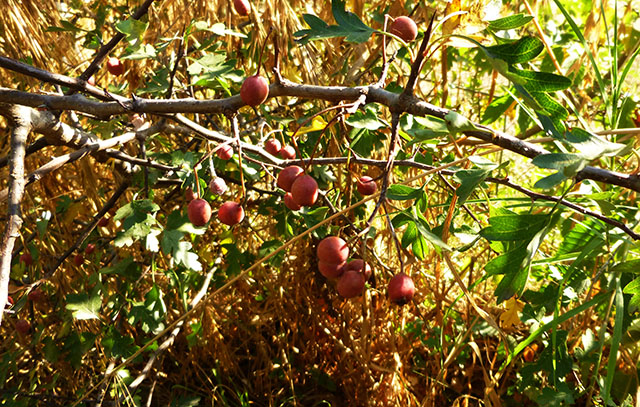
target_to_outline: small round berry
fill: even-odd
[[[269,138],[265,143],[265,150],[270,154],[275,156],[279,153],[282,147],[280,141],[274,138]]]
[[[230,160],[233,155],[233,149],[231,146],[227,145],[222,145],[216,152],[216,154],[220,159],[225,160]]]
[[[411,42],[416,38],[418,33],[418,29],[416,24],[410,17],[402,16],[395,19],[392,23],[390,27],[390,32],[396,35],[406,42]]]
[[[296,152],[294,147],[290,145],[286,145],[281,148],[278,153],[281,158],[287,160],[294,159],[296,156]]]
[[[360,194],[364,196],[372,195],[377,191],[377,186],[375,182],[371,177],[367,176],[363,176],[357,180],[357,189]]]
[[[277,183],[276,181],[277,186],[281,188],[287,192],[291,192],[292,186],[295,180],[299,175],[303,173],[303,169],[298,166],[293,165],[285,168],[278,174]]]
[[[245,215],[244,210],[240,204],[236,202],[232,201],[228,201],[221,206],[218,211],[218,219],[223,223],[227,225],[232,226],[239,223],[243,220]]]

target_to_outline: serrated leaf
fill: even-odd
[[[534,18],[530,15],[516,14],[511,16],[489,21],[488,29],[495,31],[509,30],[513,29],[518,28],[527,24]]]
[[[487,46],[481,46],[481,48],[489,58],[502,60],[509,65],[523,63],[533,59],[540,54],[544,48],[544,44],[538,38],[530,36],[525,36],[515,42],[486,47]]]
[[[549,221],[549,215],[518,214],[514,215],[492,216],[489,220],[490,225],[480,231],[480,235],[490,241],[508,241],[529,240],[544,227]]]
[[[73,317],[78,320],[99,319],[99,311],[101,307],[101,297],[98,293],[91,295],[84,293],[82,294],[68,294],[66,297],[66,309],[72,312]]]
[[[150,44],[141,44],[127,48],[127,54],[121,59],[132,60],[140,60],[150,58],[155,58],[157,55],[155,48]]]
[[[202,271],[202,266],[199,260],[199,256],[191,251],[192,245],[190,242],[180,241],[177,246],[173,253],[173,257],[175,261],[179,264],[181,264],[188,269],[195,271]]]
[[[353,127],[358,128],[364,128],[373,131],[385,126],[385,124],[378,120],[376,113],[372,108],[366,106],[365,112],[359,111],[353,114],[347,118],[346,122]]]
[[[345,10],[345,2],[341,0],[332,0],[332,12],[337,25],[329,25],[317,17],[309,14],[304,14],[303,18],[310,28],[306,30],[301,30],[294,33],[294,37],[298,37],[295,41],[305,44],[310,41],[314,40],[338,37],[346,37],[346,41],[357,43],[361,43],[368,40],[375,30],[369,27],[365,24],[353,13]]]
[[[133,45],[141,41],[144,34],[149,24],[139,20],[132,19],[118,22],[115,26],[116,30],[125,35],[126,41]]]

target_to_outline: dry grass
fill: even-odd
[[[155,382],[154,405],[167,405],[180,394],[198,394],[211,405],[240,405],[243,393],[257,406],[295,405],[414,406],[464,406],[489,405],[487,378],[498,371],[498,337],[471,332],[473,327],[482,324],[465,300],[456,301],[460,294],[439,256],[431,249],[426,260],[406,265],[418,288],[417,300],[403,308],[393,306],[386,300],[386,282],[399,267],[391,235],[381,218],[374,223],[380,232],[371,244],[380,256],[374,263],[375,277],[364,297],[350,301],[341,300],[333,286],[319,275],[315,266],[314,241],[302,240],[289,249],[281,265],[266,265],[214,299],[189,324],[157,364],[142,388],[145,396]],[[248,45],[248,58],[241,57],[242,39],[229,39],[226,52],[239,58],[241,68],[251,71],[270,27],[276,27],[278,45],[285,58],[282,75],[294,81],[327,85],[371,83],[377,79],[369,68],[378,64],[378,40],[355,46],[336,39],[301,47],[292,42],[292,33],[305,27],[299,14],[312,11],[326,21],[332,21],[328,1],[254,0],[253,26],[236,28],[259,33],[258,42]],[[70,245],[118,184],[110,166],[96,163],[91,157],[49,176],[30,187],[24,201],[25,223],[22,241],[36,231],[35,220],[45,209],[53,214],[47,235],[36,238],[40,266],[51,262]],[[166,273],[152,273],[150,256],[138,248],[115,249],[107,243],[119,228],[113,221],[97,234],[105,258],[77,267],[69,260],[46,285],[51,301],[26,310],[43,328],[43,337],[62,338],[71,330],[99,335],[106,326],[113,325],[142,345],[141,333],[123,320],[63,324],[63,315],[56,312],[65,294],[83,292],[87,274],[97,276],[101,261],[132,257],[143,266],[143,276],[134,286],[140,301],[154,283],[167,295],[169,322],[182,314],[180,294]],[[33,65],[75,77],[92,55],[81,48],[70,33],[45,32],[46,27],[61,24],[56,0],[25,1],[7,0],[9,5],[0,16],[0,54],[19,59],[31,59]],[[17,384],[32,372],[43,387],[51,379],[47,393],[72,398],[102,377],[110,359],[99,341],[84,358],[81,368],[75,369],[62,358],[52,364],[42,359],[43,344],[17,340],[12,328],[3,323],[1,349],[4,355],[20,354],[17,374],[12,373],[12,384]],[[230,10],[231,0],[158,0],[149,15],[148,39],[179,35],[193,19],[224,23],[234,28],[240,20]],[[251,215],[251,229],[244,224],[234,229],[233,238],[241,250],[255,254],[262,243],[277,236],[273,217]],[[493,255],[487,247],[481,246],[457,256],[465,282],[470,285],[480,277],[482,268]],[[228,265],[219,238],[227,231],[213,225],[195,247],[203,257],[222,260],[215,273],[222,277]],[[434,226],[447,214],[450,191],[436,179],[429,184],[430,208],[423,215]],[[472,74],[455,65],[448,71],[462,90],[450,92],[448,104],[475,111],[477,106],[464,89]],[[357,14],[390,6],[390,14],[404,14],[401,2],[353,0],[347,5]],[[498,320],[504,309],[495,304],[491,281],[473,291],[480,306]],[[52,91],[47,85],[0,70],[0,84]],[[420,89],[427,98],[437,98],[442,72],[437,61],[427,76],[431,82]],[[474,344],[481,354],[466,350],[464,362],[442,366],[457,342]],[[49,147],[27,161],[28,172],[66,150],[60,147]],[[166,214],[186,204],[161,190],[156,199]],[[157,67],[145,64],[130,65],[129,81],[137,83]],[[122,293],[125,289],[118,278],[101,276],[104,293]],[[71,210],[62,215],[56,213],[56,199],[64,195],[76,200]],[[506,401],[506,389],[514,383],[516,372],[509,371],[495,389]],[[202,333],[193,347],[187,341],[191,323],[202,323]],[[290,118],[299,118],[318,106],[303,105],[289,109]],[[575,341],[586,327],[596,327],[599,322],[589,319],[571,333],[570,338]],[[340,184],[360,169],[335,168]],[[420,6],[413,15],[423,28],[429,12]],[[143,367],[147,353],[128,368],[134,376]],[[527,327],[520,325],[506,331],[517,338],[526,335]],[[407,65],[395,64],[393,73],[408,72]],[[165,259],[158,258],[158,269],[171,270]],[[108,2],[112,5],[139,4],[140,0]],[[486,216],[486,206],[472,207],[479,216]],[[265,67],[273,66],[273,52],[267,52]],[[166,150],[178,149],[181,141],[173,139]],[[379,29],[381,24],[364,17],[364,22]],[[110,14],[109,27],[123,16]],[[110,28],[103,35],[107,41],[115,32]],[[16,298],[23,292],[20,287],[12,286]],[[9,150],[7,141],[0,147],[3,155]],[[7,168],[0,171],[4,188]],[[132,191],[120,203],[132,201]],[[97,80],[106,80],[103,70]],[[528,405],[524,396],[518,403]],[[479,81],[489,84],[488,76]],[[328,151],[338,151],[335,144]]]

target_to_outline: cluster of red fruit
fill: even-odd
[[[188,188],[185,195],[189,203],[187,209],[188,219],[196,226],[203,226],[209,222],[212,214],[212,210],[210,205],[205,199],[199,198],[195,192],[190,188]],[[225,224],[231,226],[239,223],[243,220],[245,215],[244,210],[239,203],[232,201],[227,201],[219,208],[217,216],[220,221]],[[215,177],[209,182],[209,187],[212,192],[217,195],[223,194],[226,190],[226,182],[221,178]]]
[[[275,156],[279,156],[283,159],[294,159],[296,156],[296,152],[294,147],[289,145],[282,146],[280,142],[274,138],[269,138],[265,143],[265,150],[270,154]]]
[[[318,268],[321,274],[327,278],[332,279],[338,278],[337,290],[340,295],[346,298],[353,298],[362,295],[366,283],[372,275],[371,267],[361,259],[355,259],[347,262],[349,255],[349,247],[344,240],[336,236],[328,236],[319,243],[317,248]],[[388,294],[390,301],[400,305],[405,304],[411,300],[415,292],[415,287],[411,278],[404,273],[399,273],[390,280],[388,287]]]
[[[292,210],[298,211],[304,206],[311,206],[316,202],[318,195],[318,185],[314,178],[308,174],[304,174],[304,170],[298,166],[293,165],[285,168],[278,174],[276,185],[286,192],[284,199],[285,206]]]

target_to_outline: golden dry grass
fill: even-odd
[[[465,362],[442,367],[450,349],[476,324],[482,324],[464,299],[453,305],[460,293],[433,249],[425,260],[406,265],[419,289],[415,302],[403,308],[390,305],[385,297],[386,283],[398,266],[391,234],[380,218],[374,225],[381,231],[372,244],[381,255],[374,263],[375,278],[364,297],[347,302],[338,297],[333,286],[320,277],[316,269],[312,240],[302,240],[289,249],[281,266],[266,265],[214,299],[188,324],[201,322],[203,331],[195,346],[189,346],[185,335],[192,330],[189,325],[154,367],[143,389],[156,382],[154,404],[167,405],[179,394],[199,394],[213,405],[241,405],[240,398],[245,392],[256,406],[317,405],[398,406],[482,405],[488,387],[483,375],[497,372],[498,338],[473,333],[464,340],[475,345],[483,354],[469,353]],[[369,69],[376,61],[379,45],[375,40],[356,47],[336,39],[301,47],[292,43],[292,33],[305,27],[299,14],[311,11],[326,21],[332,21],[328,1],[265,0],[253,9],[251,30],[259,33],[257,42],[249,45],[249,58],[238,57],[244,70],[255,69],[255,61],[270,27],[277,27],[277,44],[284,55],[283,76],[299,82],[328,85],[369,83],[377,79]],[[48,176],[29,188],[24,201],[25,224],[21,241],[35,231],[35,219],[45,209],[53,214],[48,234],[37,238],[40,264],[49,264],[72,243],[118,184],[110,167],[88,158]],[[33,65],[55,72],[78,75],[91,57],[91,53],[81,49],[70,33],[45,32],[46,27],[61,23],[56,0],[26,1],[8,0],[9,7],[0,17],[0,54],[19,59],[31,58]],[[98,341],[77,370],[62,360],[51,364],[41,359],[42,343],[20,357],[18,379],[34,371],[42,384],[54,379],[49,391],[74,399],[78,391],[99,380],[111,361]],[[233,28],[239,23],[228,0],[158,0],[149,13],[148,39],[178,35],[194,19],[223,23]],[[121,258],[132,257],[143,266],[143,276],[134,287],[140,296],[156,283],[168,297],[170,323],[183,312],[178,290],[165,273],[152,274],[149,255],[138,248],[115,249],[107,244],[120,226],[112,222],[98,233],[106,254]],[[81,292],[86,274],[97,274],[99,260],[76,268],[69,259],[47,285],[47,290],[57,302],[67,293]],[[77,322],[62,327],[62,316],[52,312],[58,304],[49,302],[28,310],[43,327],[44,336],[62,337],[70,330],[99,334],[104,327],[95,322]],[[251,215],[251,229],[245,223],[232,232],[241,250],[255,254],[262,243],[278,235],[272,217]],[[227,265],[219,240],[227,229],[212,226],[196,248],[201,256],[221,260],[216,274],[223,275]],[[435,226],[447,214],[450,193],[441,182],[430,183],[430,208],[423,215]],[[482,246],[455,259],[467,266],[462,276],[469,284],[480,277],[482,267],[492,256],[489,248]],[[465,89],[469,78],[458,65],[449,71],[459,89],[450,93],[450,104],[471,110],[478,106]],[[390,6],[390,14],[404,14],[402,2],[353,0],[347,4],[357,15]],[[495,304],[491,281],[473,292],[475,299],[497,320],[504,310]],[[426,98],[437,97],[442,73],[437,60],[421,89]],[[0,71],[0,85],[53,89],[6,71]],[[27,340],[17,341],[6,324],[2,324],[2,353],[30,347]],[[49,147],[27,161],[28,172],[67,150],[62,147]],[[159,191],[157,200],[165,214],[185,206],[182,199]],[[129,82],[138,82],[156,66],[130,63]],[[66,214],[56,214],[56,199],[65,195],[77,200]],[[122,328],[121,334],[135,338],[140,332],[122,320],[101,322]],[[104,278],[104,292],[118,292],[124,289],[117,278]],[[496,390],[503,396],[517,373],[508,372]],[[238,55],[243,41],[232,37],[227,44],[228,55]],[[363,169],[336,169],[339,184]],[[305,105],[289,109],[290,118],[302,117],[314,106]],[[420,6],[413,16],[424,26],[430,12]],[[148,354],[128,367],[135,376],[147,360]],[[526,334],[524,324],[508,330],[512,335]],[[157,258],[159,269],[171,269],[166,259]],[[579,329],[596,326],[596,321],[584,319]],[[264,66],[273,67],[273,53],[269,51]],[[173,138],[167,150],[178,149],[180,141]],[[119,204],[133,200],[134,191],[129,191]],[[397,64],[392,69],[408,73],[408,66]],[[376,28],[381,26],[366,16],[362,20]],[[109,26],[123,17],[111,13]],[[107,28],[103,36],[107,41],[115,32]],[[109,3],[133,6],[141,1]],[[6,155],[9,146],[5,140],[0,151]],[[4,188],[7,168],[0,171]],[[579,338],[577,329],[572,332],[571,340]],[[107,80],[103,69],[97,80]],[[438,342],[444,351],[440,352],[432,344]],[[444,316],[451,308],[455,318]],[[253,202],[248,214],[261,203]],[[338,152],[336,143],[327,152]],[[483,216],[485,208],[474,208]],[[113,53],[122,52],[122,43]]]

